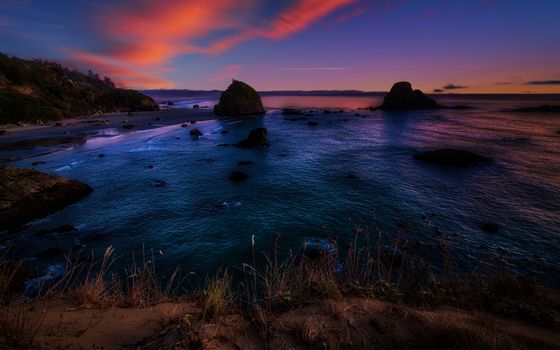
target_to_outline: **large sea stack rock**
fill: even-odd
[[[214,114],[217,116],[240,116],[259,115],[265,113],[264,107],[262,103],[260,95],[252,87],[241,81],[234,80],[228,88],[228,89],[221,94],[219,104],[214,107]]]
[[[492,161],[488,158],[466,150],[450,149],[439,149],[437,150],[420,153],[414,156],[415,159],[446,166],[455,167],[466,167],[477,164],[489,162]]]
[[[384,110],[402,110],[425,109],[434,109],[443,108],[443,106],[439,105],[436,101],[428,97],[420,90],[413,90],[412,85],[408,82],[399,82],[394,84],[389,93],[385,96],[383,104],[377,108]]]
[[[265,147],[270,145],[267,141],[267,128],[258,128],[251,130],[248,138],[234,145],[239,148],[248,148]]]
[[[88,195],[92,190],[88,185],[61,177],[45,174],[32,169],[12,168],[0,165],[0,229],[14,228],[33,220],[56,212]]]

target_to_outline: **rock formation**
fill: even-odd
[[[394,84],[389,93],[385,96],[383,104],[376,109],[385,110],[402,110],[425,109],[432,109],[445,108],[440,105],[434,100],[428,97],[420,90],[413,90],[411,84],[408,82],[399,82]]]
[[[465,167],[481,163],[490,162],[489,158],[477,154],[469,151],[453,149],[439,149],[437,150],[420,153],[414,156],[415,159],[422,160],[431,163],[454,167]]]
[[[262,103],[260,95],[251,87],[245,83],[240,81],[234,80],[228,88],[228,89],[221,94],[219,104],[214,107],[214,114],[217,116],[240,116],[259,115],[265,113],[264,107]]]
[[[228,179],[235,182],[239,182],[244,181],[248,179],[248,175],[240,171],[236,170],[231,173],[228,178],[230,178]]]
[[[269,146],[267,139],[267,128],[257,128],[250,131],[248,138],[234,145],[239,148],[252,148]]]
[[[203,134],[200,130],[195,128],[196,129],[193,129],[189,132],[190,136],[194,138],[198,138],[202,136]]]
[[[31,169],[15,168],[0,166],[0,229],[13,228],[33,220],[56,212],[88,195],[92,190],[88,185],[61,177],[45,174]]]

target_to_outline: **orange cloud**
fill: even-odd
[[[128,1],[126,6],[112,6],[101,10],[96,22],[96,28],[100,28],[100,40],[105,43],[105,49],[97,53],[71,51],[70,56],[80,62],[93,66],[103,74],[114,76],[116,81],[127,86],[136,86],[146,83],[151,88],[170,85],[168,81],[157,76],[157,72],[161,73],[161,66],[180,55],[189,54],[220,54],[242,43],[259,38],[278,40],[297,33],[336,10],[354,3],[359,0],[296,0],[289,6],[266,22],[271,24],[256,27],[249,22],[258,15],[259,0],[162,0],[158,1],[142,0],[134,3],[133,9]]]
[[[173,82],[162,78],[152,73],[142,71],[140,68],[134,69],[127,68],[123,63],[101,55],[97,55],[80,51],[65,49],[64,51],[71,57],[82,65],[98,70],[103,75],[109,76],[119,87],[128,88],[150,88],[155,89],[174,88]],[[165,71],[165,68],[156,69],[157,72]]]

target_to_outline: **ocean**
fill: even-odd
[[[34,254],[51,247],[58,247],[64,252],[84,245],[84,250],[100,255],[111,244],[117,253],[117,267],[144,253],[164,277],[180,265],[184,274],[204,276],[221,267],[239,268],[252,260],[251,236],[255,238],[255,250],[259,259],[270,253],[278,234],[283,252],[298,252],[307,240],[334,239],[341,248],[352,239],[357,229],[375,221],[388,238],[387,245],[396,237],[413,242],[429,251],[436,226],[450,237],[452,256],[457,272],[469,273],[482,263],[494,264],[496,270],[526,274],[548,285],[560,287],[560,115],[544,113],[515,113],[512,108],[548,104],[560,104],[559,96],[502,95],[438,96],[439,103],[452,106],[469,105],[470,109],[395,112],[369,111],[357,109],[379,104],[381,96],[264,96],[267,115],[259,119],[203,121],[187,128],[176,125],[136,131],[108,129],[101,134],[89,136],[85,144],[46,155],[36,169],[89,183],[95,190],[87,198],[53,215],[35,222],[21,234],[2,237],[0,245],[13,247],[13,253],[31,263],[40,271],[64,262],[63,255],[37,259]],[[493,162],[464,169],[447,168],[414,160],[416,152],[438,148],[457,148],[470,150],[491,158]],[[218,145],[235,143],[247,137],[250,129],[267,127],[270,146],[263,149],[241,149]],[[172,107],[213,107],[216,98],[179,96]],[[37,237],[35,231],[71,223],[80,229],[77,234]],[[283,106],[316,111],[307,121],[289,121],[280,113]],[[249,175],[248,181],[232,183],[227,176],[234,170],[242,170]],[[489,221],[501,227],[498,233],[485,233],[480,227]],[[195,126],[205,134],[199,139],[192,139],[188,133]],[[31,166],[31,158],[10,163],[14,166]],[[251,165],[238,165],[238,161],[252,161]],[[426,218],[432,218],[432,228],[426,226]],[[309,120],[318,122],[317,126],[306,125]],[[405,230],[397,223],[408,222]],[[323,114],[325,107],[335,113]]]

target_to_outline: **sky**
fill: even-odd
[[[461,93],[560,93],[560,1],[554,0],[445,0],[186,0],[48,0],[0,0],[0,52],[24,58],[50,59],[85,71],[89,69],[112,78],[119,86],[137,89],[170,89],[223,90],[233,78],[243,80],[260,91],[281,90],[342,90],[387,91],[394,82],[405,80],[426,92]]]

